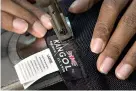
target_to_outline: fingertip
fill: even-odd
[[[90,46],[92,52],[98,54],[102,52],[103,50],[105,45],[104,44],[103,40],[100,38],[92,38]]]
[[[76,8],[72,7],[71,6],[68,10],[69,12],[77,14],[75,13],[79,13],[79,12]]]
[[[45,29],[44,26],[39,22],[37,21],[33,24],[32,31],[31,30],[32,34],[38,38],[40,38],[44,37],[47,31],[46,27]]]
[[[69,7],[68,11],[70,11],[72,13],[78,13],[76,9],[77,8],[73,6],[73,4]]]
[[[133,71],[133,67],[129,64],[123,64],[119,69],[115,71],[116,77],[121,80],[124,80],[128,78],[129,76]]]
[[[45,14],[41,16],[41,21],[45,28],[46,27],[48,29],[52,29],[52,26],[53,28],[51,21],[51,17],[47,14]]]
[[[115,76],[120,80],[125,80],[125,78],[121,78],[120,74],[118,72],[121,66],[120,67],[118,66],[115,70]]]
[[[97,69],[100,73],[105,74],[105,75],[109,73],[109,72],[112,68],[113,67],[115,62],[112,58],[107,56],[103,53],[101,54],[100,54],[97,60],[97,64],[95,65],[97,65]]]
[[[24,20],[19,18],[15,18],[13,21],[13,31],[19,34],[21,34],[25,33],[28,29],[28,23]]]
[[[75,0],[77,1],[73,2],[69,9],[70,12],[75,13],[82,13],[86,11],[90,8],[91,8],[91,7],[93,4],[93,0]]]
[[[96,65],[98,72],[100,72],[101,74],[99,62],[98,59]],[[102,74],[103,74],[103,73],[102,72]]]
[[[97,69],[100,73],[105,74],[103,73],[102,73],[100,68],[102,61],[103,57],[100,55],[97,60],[96,65]]]
[[[73,2],[69,9],[70,12],[75,13],[79,13],[84,12],[84,7],[81,7],[83,6],[79,4],[81,4],[80,1],[76,0],[77,1]]]
[[[37,31],[33,30],[32,30],[28,32],[32,33],[31,34],[37,38],[43,38],[45,36],[46,32],[45,33],[41,33]]]
[[[119,75],[121,74],[115,73],[116,77],[120,80],[125,80],[127,78],[123,78]]]

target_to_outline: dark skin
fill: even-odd
[[[97,65],[98,71],[102,72],[100,73],[108,74],[108,73],[116,62],[125,47],[131,39],[136,33],[136,0],[104,0],[102,5],[96,25],[94,29],[93,37],[90,45],[91,51],[100,55],[97,61]],[[42,11],[36,8],[36,7],[29,3],[25,0],[14,0],[2,0],[2,28],[16,33],[21,34],[25,33],[27,31],[31,33],[33,35],[39,38],[43,37],[46,33],[46,31],[52,28],[51,22],[50,21],[51,17],[49,15]],[[119,65],[117,67],[115,73],[118,79],[124,80],[128,78],[131,73],[135,70],[136,66],[136,42],[135,42],[130,49]],[[90,8],[96,3],[101,0],[75,0],[75,1],[71,6],[69,9],[70,12],[75,13],[81,13],[86,11]],[[124,7],[130,3],[128,8],[120,20],[115,30],[113,30],[113,27],[119,14],[124,8]],[[113,32],[112,36],[111,32]]]
[[[20,34],[22,34],[26,32],[27,31],[33,35],[38,38],[41,38],[46,34],[47,30],[51,29],[52,27],[52,25],[50,21],[51,17],[46,13],[36,7],[30,3],[26,0],[2,0],[2,28],[7,30],[13,32]]]

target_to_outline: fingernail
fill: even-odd
[[[51,17],[49,15],[45,14],[41,16],[41,21],[43,24],[47,29],[51,29],[52,27],[51,21]]]
[[[132,66],[128,64],[124,64],[116,73],[116,75],[119,79],[126,80],[124,79],[128,78],[128,76],[132,73],[133,69],[133,67]]]
[[[104,74],[108,74],[108,73],[113,66],[114,64],[114,60],[112,58],[108,57],[106,57],[100,67],[100,72]]]
[[[103,48],[104,48],[104,44],[103,40],[99,38],[94,38],[96,39],[92,39],[91,44],[91,51],[98,54],[98,53],[102,52]]]
[[[75,1],[74,1],[70,7],[70,8],[74,8],[77,7],[78,3],[79,5],[79,1],[77,0]]]
[[[13,20],[13,27],[16,32],[20,34],[21,34],[26,32],[28,28],[28,24],[25,20],[18,18],[17,18]]]
[[[33,29],[35,33],[36,32],[39,37],[43,37],[46,33],[47,31],[46,30],[40,22],[36,21],[33,25]]]

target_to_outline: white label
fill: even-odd
[[[22,61],[15,65],[15,69],[16,71],[21,84],[25,85],[26,84],[30,84],[28,85],[23,87],[26,88],[36,81],[44,76],[45,76],[51,73],[55,72],[59,70],[52,55],[50,51],[50,49],[46,49],[42,51],[28,57],[23,60]]]

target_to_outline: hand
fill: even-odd
[[[91,51],[98,54],[100,53],[100,55],[97,61],[97,67],[100,72],[106,74],[109,72],[115,63],[125,47],[131,39],[136,33],[136,0],[104,0],[102,5],[98,19],[94,30],[93,37],[91,41]],[[136,42],[135,42],[126,55],[121,62],[117,67],[115,71],[115,73],[118,78],[123,80],[128,78],[131,73],[133,72],[136,67]],[[79,13],[87,10],[88,8],[87,6],[91,6],[96,2],[99,0],[76,0],[68,10],[74,13]],[[129,6],[119,22],[115,30],[113,31],[113,27],[119,14],[122,10],[122,9],[126,7],[128,4]],[[112,36],[110,36],[112,32]],[[129,4],[130,2],[130,6]]]
[[[2,9],[1,13],[2,17],[2,28],[6,30],[20,34],[22,34],[26,32],[27,31],[36,37],[40,38],[44,36],[46,34],[47,30],[52,28],[52,25],[50,20],[51,18],[48,14],[37,8],[30,3],[26,0],[2,0]]]

